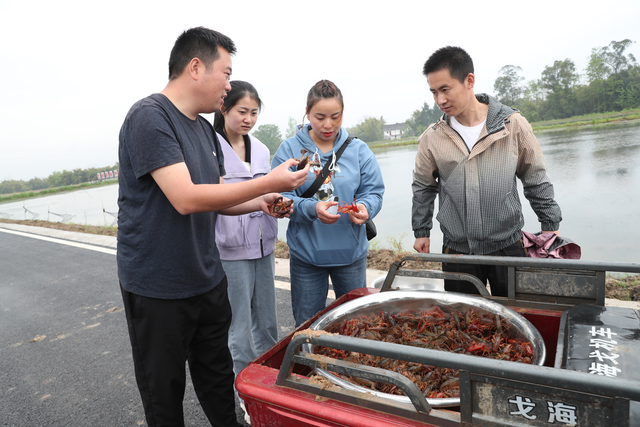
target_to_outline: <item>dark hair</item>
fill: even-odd
[[[222,108],[226,111],[228,111],[232,108],[242,99],[247,95],[257,103],[259,111],[262,109],[262,102],[254,86],[247,82],[238,80],[230,81],[231,88],[224,100]],[[214,129],[218,132],[224,135],[224,127],[225,123],[224,116],[220,110],[215,112],[214,119]]]
[[[199,58],[207,68],[220,56],[218,47],[224,48],[231,55],[235,54],[236,50],[234,42],[228,37],[216,31],[208,29],[204,27],[196,27],[185,31],[179,36],[175,43],[170,55],[169,66],[169,79],[171,80],[180,76],[190,61],[194,58]]]
[[[446,46],[435,51],[427,60],[423,68],[423,73],[427,78],[430,73],[442,70],[447,69],[452,77],[457,79],[463,84],[469,73],[474,73],[473,61],[468,53],[460,47]]]
[[[311,88],[308,94],[307,99],[306,113],[308,114],[314,105],[321,99],[328,99],[337,98],[341,105],[343,109],[344,107],[343,97],[339,88],[332,82],[328,80],[320,80]]]

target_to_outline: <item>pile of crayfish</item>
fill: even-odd
[[[330,325],[325,331],[342,335],[426,348],[487,357],[531,364],[534,352],[531,342],[515,338],[510,322],[505,318],[473,308],[444,311],[437,305],[425,310],[408,310],[395,313],[380,312],[368,315],[361,315]],[[392,370],[410,378],[420,389],[426,398],[434,399],[459,397],[459,382],[457,370],[425,365],[324,347],[317,347],[315,352],[335,359]],[[342,377],[350,382],[385,393],[394,394],[403,394],[401,390],[389,384],[375,382],[355,377]]]

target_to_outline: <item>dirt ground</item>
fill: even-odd
[[[59,222],[55,222],[40,220],[16,220],[0,218],[0,222],[10,223],[56,229],[68,231],[81,232],[92,234],[106,235],[115,237],[117,234],[117,227],[109,227],[85,225],[70,223],[68,224]]]
[[[615,299],[631,301],[640,301],[640,275],[629,275],[631,276],[617,277],[607,276],[606,281],[606,297]],[[0,222],[11,223],[15,223],[25,225],[42,227],[94,234],[116,236],[117,232],[117,227],[92,226],[77,224],[66,224],[58,222],[52,222],[40,220],[18,220],[4,219],[0,218]],[[367,259],[367,264],[368,268],[387,271],[399,255],[393,251],[388,249],[381,249],[379,250],[370,250]],[[425,263],[410,261],[404,264],[404,268],[417,269],[422,268],[436,270],[440,270],[441,266],[437,263]],[[276,249],[276,258],[289,258],[289,251],[286,242],[278,241]]]

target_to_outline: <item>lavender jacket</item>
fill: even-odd
[[[257,211],[249,214],[234,216],[219,215],[217,219],[215,235],[221,259],[227,261],[257,259],[269,255],[274,251],[277,238],[277,220],[261,211]],[[226,174],[224,178],[225,183],[232,183],[245,181],[266,175],[270,170],[270,154],[268,148],[256,138],[249,136],[251,143],[251,167],[250,171],[233,150],[229,143],[219,134],[220,145],[224,154],[224,158]]]

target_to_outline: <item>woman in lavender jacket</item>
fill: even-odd
[[[219,215],[216,227],[216,241],[228,282],[228,295],[232,310],[232,320],[229,332],[229,346],[233,359],[233,368],[236,375],[252,360],[277,342],[277,325],[275,291],[275,260],[274,253],[277,236],[277,220],[261,211],[239,216],[229,216]],[[269,149],[257,139],[248,134],[255,124],[262,103],[256,90],[251,84],[241,81],[231,81],[232,90],[228,93],[220,112],[215,112],[214,127],[218,135],[224,156],[225,169],[224,182],[229,183],[250,180],[267,174],[271,170]]]

